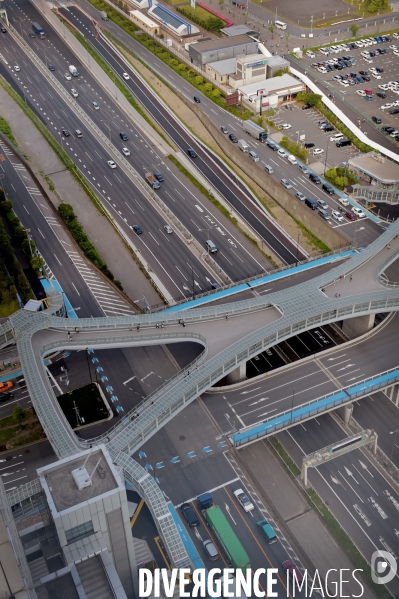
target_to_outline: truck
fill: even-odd
[[[251,564],[250,559],[233,530],[230,525],[220,507],[216,505],[213,505],[205,510],[205,516],[207,523],[217,537],[227,556],[233,569],[241,569],[245,575],[247,568],[251,569]]]
[[[106,12],[105,11],[101,11],[100,14],[102,19],[106,21],[109,20]]]
[[[197,500],[198,506],[201,510],[205,510],[209,508],[213,505],[213,500],[211,494],[207,492],[206,492],[202,494],[198,496],[197,495]]]
[[[266,131],[261,127],[250,120],[245,120],[242,124],[244,131],[249,134],[262,143],[266,142],[268,135]]]
[[[35,33],[37,34],[40,39],[42,39],[45,37],[45,33],[41,26],[36,22],[33,22],[32,24],[32,28]]]
[[[69,72],[75,77],[79,76],[79,74],[75,66],[73,65],[69,65]]]
[[[248,152],[249,151],[249,147],[247,143],[244,139],[239,139],[238,142],[238,146],[240,150],[244,152]]]
[[[145,178],[149,184],[153,189],[160,189],[160,184],[156,178],[151,172],[148,172],[145,174]]]

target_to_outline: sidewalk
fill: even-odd
[[[65,170],[63,164],[44,139],[30,120],[0,85],[0,114],[10,125],[21,150],[28,158],[30,168],[41,183],[55,209],[63,202],[72,205],[75,213],[90,239],[113,273],[116,279],[120,280],[126,293],[133,301],[145,296],[148,304],[152,305],[160,302],[161,300],[149,281],[143,274],[131,254],[107,219],[96,208],[71,174]],[[51,180],[54,184],[55,192],[51,192],[42,173],[56,173],[51,175]],[[104,278],[105,284],[108,279]]]

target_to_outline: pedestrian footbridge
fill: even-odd
[[[162,493],[150,474],[128,456],[135,451],[188,404],[228,374],[236,371],[251,358],[270,347],[300,332],[331,322],[363,317],[369,322],[371,313],[399,311],[399,288],[380,275],[399,257],[399,220],[380,236],[376,241],[350,260],[311,280],[276,293],[241,301],[192,309],[140,315],[72,320],[60,316],[63,308],[59,294],[53,296],[51,308],[44,312],[33,313],[23,310],[12,315],[0,332],[9,336],[13,332],[26,382],[33,404],[51,444],[60,458],[75,454],[89,446],[105,443],[113,459],[123,467],[126,478],[148,503],[175,566],[187,564],[188,558]],[[76,437],[59,408],[43,366],[44,357],[59,350],[123,347],[180,342],[184,340],[199,343],[203,348],[201,355],[187,368],[176,375],[134,409],[135,418],[128,414],[104,435],[85,441]],[[349,402],[373,389],[383,388],[399,380],[399,370],[344,389],[322,398],[316,398],[292,412],[281,414],[252,429],[240,431],[231,437],[232,444],[242,445]]]

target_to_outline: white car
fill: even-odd
[[[315,148],[314,150],[313,148],[312,154],[315,155],[319,155],[324,153],[324,150],[320,148]]]
[[[293,126],[287,123],[285,123],[281,125],[280,128],[284,130],[287,130],[291,128]]]
[[[280,149],[278,151],[278,156],[282,158],[286,158],[287,156],[287,154],[284,150]]]
[[[382,111],[383,110],[386,110],[393,107],[393,103],[387,103],[385,104],[380,107]]]
[[[240,503],[246,513],[247,512],[254,510],[254,506],[247,496],[241,488],[234,491],[234,494],[238,501]]]
[[[342,215],[339,211],[337,211],[333,210],[331,214],[333,218],[339,222],[345,221]]]
[[[375,72],[371,73],[372,77],[376,79],[381,79],[381,75],[380,75],[377,73],[373,73]]]
[[[109,160],[108,162],[107,160],[107,164],[108,164],[110,168],[114,169],[118,167],[117,166],[116,164],[113,160]]]
[[[129,77],[128,73],[124,72],[122,75],[122,77],[126,80],[130,80],[130,75]]]
[[[397,46],[393,44],[394,45],[390,45],[389,48],[392,50],[396,50],[397,48]]]
[[[349,83],[345,80],[341,80],[339,83],[343,86],[345,87],[349,87]]]
[[[163,227],[166,233],[169,234],[173,233],[173,230],[171,226],[167,224],[165,225],[163,226],[165,227]]]
[[[64,78],[68,81],[70,81],[72,77],[71,76],[69,73],[65,73],[64,76]]]
[[[356,93],[361,96],[363,97],[366,96],[366,92],[363,90],[356,90]]]
[[[127,147],[122,147],[122,153],[126,156],[130,156],[131,152],[130,151]]]
[[[338,197],[338,202],[343,206],[349,206],[349,202],[346,198],[342,197]]]
[[[379,89],[383,91],[387,91],[388,89],[388,85],[386,84],[380,84],[378,85],[378,89]]]
[[[306,56],[313,59],[316,56],[315,53],[309,50],[309,51],[306,52]]]
[[[19,66],[17,65],[14,66],[14,71],[19,72],[21,70]]]
[[[71,91],[71,95],[76,98],[77,96],[78,98],[78,93],[76,89],[74,88],[72,88]]]
[[[93,100],[92,105],[95,110],[99,110],[100,108],[97,102],[94,101]]]
[[[394,32],[392,36],[396,39],[399,39],[399,34],[398,32]]]
[[[352,211],[358,218],[362,218],[366,217],[366,215],[360,208],[356,207],[352,207]]]

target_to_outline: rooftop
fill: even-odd
[[[240,87],[239,90],[246,96],[257,94],[258,90],[262,89],[265,91],[264,96],[276,91],[287,90],[291,89],[296,91],[295,87],[299,90],[304,88],[304,84],[291,75],[284,73],[283,75]]]
[[[364,173],[384,184],[399,184],[399,171],[398,164],[375,153],[368,153],[349,159],[349,165],[358,168]]]
[[[227,59],[208,63],[207,66],[211,68],[219,74],[222,75],[227,75],[235,73],[236,69],[236,57]]]
[[[250,29],[247,25],[243,24],[240,24],[220,29],[220,32],[227,37],[242,35],[251,35],[259,38],[259,33]]]
[[[214,39],[207,41],[199,42],[193,46],[189,46],[195,48],[195,50],[199,52],[203,52],[213,50],[217,50],[237,46],[250,44],[251,43],[256,43],[245,35],[238,35],[227,38]]]
[[[67,458],[38,470],[39,475],[45,478],[49,492],[57,511],[61,512],[67,509],[118,488],[118,483],[107,459],[109,459],[109,455],[100,448],[92,450]],[[92,481],[92,485],[79,490],[71,473],[75,469],[83,467],[85,463],[85,468],[91,477]],[[105,472],[105,477],[100,478],[100,475],[96,466],[101,458],[100,463]],[[88,456],[87,462],[84,462]]]

